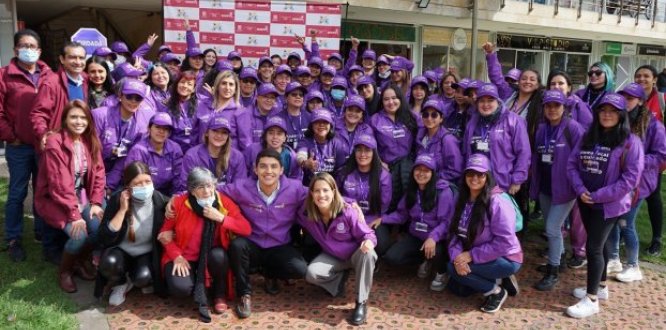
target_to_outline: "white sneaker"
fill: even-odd
[[[643,279],[642,273],[638,265],[634,265],[636,266],[630,266],[626,268],[622,272],[617,274],[616,277],[617,280],[623,282],[627,283],[635,281],[639,281]]]
[[[431,267],[431,263],[430,262],[426,260],[419,266],[417,273],[417,277],[422,279],[427,278],[430,272]]]
[[[597,294],[597,298],[601,300],[608,300],[609,298],[609,291],[608,286],[607,286],[603,288],[599,287]],[[579,299],[583,299],[587,294],[587,288],[585,287],[578,287],[573,290],[573,296]]]
[[[109,299],[109,305],[114,306],[118,306],[122,304],[125,300],[127,293],[132,289],[133,285],[130,281],[126,282],[126,283],[113,287]]]
[[[430,285],[430,290],[439,292],[443,291],[446,286],[448,278],[448,277],[447,273],[436,273],[436,274],[433,280]]]
[[[623,268],[622,264],[620,260],[621,259],[610,259],[607,265],[607,274],[615,273],[619,273],[622,272]]]
[[[587,295],[583,298],[576,304],[567,308],[566,311],[567,315],[574,318],[585,318],[595,314],[599,312],[599,305],[598,298],[596,301],[592,301]]]

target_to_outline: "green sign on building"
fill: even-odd
[[[617,55],[621,55],[622,53],[622,43],[616,42],[606,42],[605,45],[605,52],[606,54]]]
[[[393,25],[375,23],[357,22],[343,20],[342,25],[342,38],[347,39],[353,36],[359,39],[382,40],[391,41],[414,42],[416,41],[416,31],[414,27],[410,26],[391,24]]]

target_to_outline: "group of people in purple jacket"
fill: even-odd
[[[78,290],[73,277],[96,281],[95,296],[109,295],[109,305],[119,306],[133,287],[162,296],[192,296],[202,322],[211,322],[210,312],[223,313],[232,307],[239,319],[252,315],[252,273],[261,273],[265,292],[274,296],[289,281],[302,278],[335,297],[345,295],[348,278],[353,272],[355,306],[348,320],[353,326],[366,323],[371,286],[377,267],[416,266],[417,278],[428,279],[431,291],[449,290],[458,296],[483,295],[482,312],[497,313],[508,297],[520,293],[515,275],[525,261],[517,234],[527,226],[529,200],[537,201],[543,215],[548,246],[543,278],[533,284],[537,290],[549,291],[558,284],[561,267],[587,268],[587,286],[572,290],[580,301],[566,309],[566,314],[579,319],[599,312],[599,299],[608,299],[608,274],[615,271],[620,282],[641,281],[635,220],[643,200],[648,205],[654,235],[648,254],[661,253],[662,200],[660,194],[661,171],[666,163],[666,135],[662,121],[664,95],[655,91],[656,69],[644,65],[635,72],[636,81],[615,92],[612,70],[602,61],[591,65],[588,86],[576,92],[566,71],[552,70],[544,88],[538,71],[513,69],[504,76],[492,43],[484,44],[490,83],[432,69],[412,78],[413,62],[402,56],[378,55],[368,48],[358,60],[359,41],[354,38],[347,58],[335,53],[322,60],[314,30],[309,44],[297,35],[306,57],[292,51],[285,60],[276,55],[261,57],[257,69],[243,64],[242,54],[235,51],[221,57],[211,49],[201,51],[186,20],[187,50],[183,61],[166,45],[159,47],[157,62],[145,59],[158,37],[153,34],[133,53],[119,40],[88,55],[80,44],[66,42],[59,57],[60,69],[55,73],[41,60],[40,36],[32,30],[21,30],[14,36],[15,58],[0,70],[0,139],[6,141],[11,185],[5,211],[5,234],[11,259],[18,262],[27,259],[22,246],[23,205],[31,177],[35,188],[35,238],[42,242],[44,258],[58,265],[58,283],[66,293]],[[619,260],[619,244],[625,241],[626,269]],[[573,255],[566,261],[565,235],[570,237]]]

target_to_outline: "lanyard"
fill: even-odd
[[[589,104],[590,98],[592,93],[591,93],[589,89],[588,90],[585,95],[585,102],[590,105],[590,109],[594,109],[597,103],[599,103],[603,97],[606,93],[606,91],[604,91],[597,96],[597,97],[592,104]]]
[[[297,135],[297,140],[301,139],[303,134],[302,127],[302,113],[301,115],[300,111],[298,116],[293,116],[288,113],[287,112],[287,117],[289,121],[290,125],[293,130]],[[295,126],[294,123],[293,117],[298,117],[298,126]]]
[[[488,141],[490,130],[490,124],[487,124],[481,127],[481,140],[485,142],[486,141]]]
[[[518,97],[519,96],[516,96],[513,102],[511,109],[511,111],[516,113],[519,114],[520,114],[530,105],[531,101],[529,100],[523,104],[519,107],[517,107]]]
[[[416,201],[420,209],[420,217],[418,222],[423,222],[424,214],[423,208],[421,203],[421,199],[420,194],[421,196],[421,191],[417,191],[416,196]]]
[[[547,153],[548,153],[550,148],[550,144],[553,138],[554,138],[558,131],[559,126],[557,127],[552,127],[551,125],[547,124],[544,139],[544,144],[546,152]]]
[[[365,186],[365,181],[363,176],[359,171],[359,182],[358,180],[359,190],[360,200],[363,201],[368,201],[369,189],[369,183]],[[367,178],[369,179],[369,175]]]
[[[133,116],[128,120],[130,121],[124,122],[120,117],[119,120],[119,124],[116,130],[117,136],[117,146],[118,146],[122,145],[125,138],[129,133],[133,132],[135,123],[134,120],[134,116]],[[128,139],[127,143],[131,142]],[[123,130],[123,126],[125,126],[125,129]],[[127,125],[122,125],[125,123]]]

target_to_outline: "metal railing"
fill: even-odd
[[[599,20],[608,15],[612,15],[617,17],[618,23],[627,20],[633,20],[637,26],[640,21],[651,21],[653,27],[656,22],[666,22],[666,0],[513,0],[516,1],[528,2],[528,13],[534,9],[534,5],[544,5],[553,7],[553,14],[557,16],[560,8],[568,8],[577,9],[579,19],[583,11],[593,12],[598,13]]]

